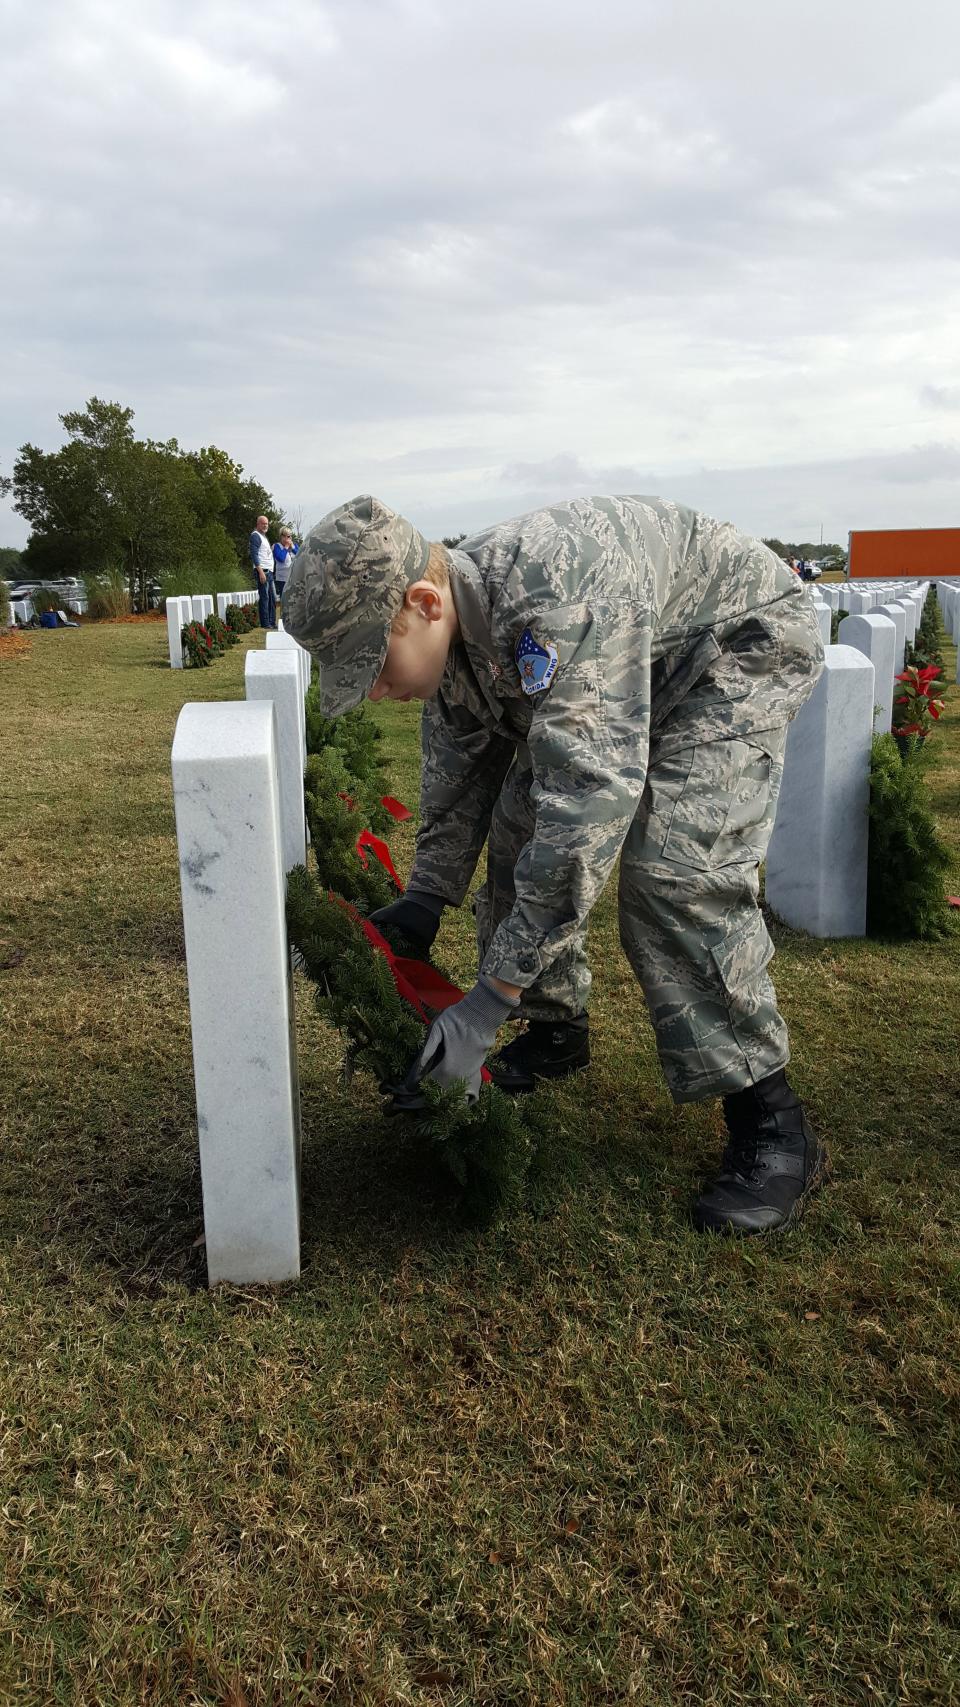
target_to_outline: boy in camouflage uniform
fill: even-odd
[[[480,973],[474,989],[434,1022],[397,1100],[413,1107],[422,1077],[479,1088],[481,1066],[504,1020],[523,1017],[529,1025],[491,1064],[495,1081],[512,1093],[583,1068],[589,1060],[585,921],[620,856],[619,914],[622,945],[644,991],[667,1084],[676,1102],[722,1096],[729,1141],[718,1178],[699,1198],[694,1217],[701,1228],[759,1234],[792,1222],[824,1173],[825,1154],[785,1076],[789,1040],[766,969],[773,952],[757,903],[759,867],[773,826],[787,725],[812,690],[823,662],[817,624],[799,580],[763,545],[671,501],[603,496],[558,504],[479,533],[448,554],[375,499],[365,495],[330,513],[307,537],[285,591],[285,626],[318,658],[324,712],[336,716],[368,698],[424,699],[421,820],[408,892],[380,915],[428,951],[445,907],[462,905],[485,842],[488,875],[476,903]]]

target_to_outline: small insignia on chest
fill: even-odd
[[[523,691],[532,695],[543,691],[550,686],[557,669],[558,655],[556,647],[550,643],[542,644],[535,639],[530,629],[526,627],[516,645],[515,658]]]

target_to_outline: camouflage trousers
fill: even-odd
[[[759,870],[772,830],[780,784],[786,728],[780,727],[742,739],[712,740],[658,756],[654,745],[643,797],[621,853],[618,903],[621,942],[645,996],[665,1077],[675,1102],[692,1101],[742,1088],[785,1066],[789,1056],[788,1039],[767,968],[774,951],[758,905]],[[514,905],[513,873],[518,858],[533,830],[532,774],[526,749],[521,746],[504,784],[490,826],[486,885],[477,896],[476,909],[480,962],[497,926]],[[592,981],[581,936],[523,996],[520,1014],[529,1019],[554,1020],[582,1013]]]

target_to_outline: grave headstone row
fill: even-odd
[[[239,592],[223,593],[218,593],[216,597],[217,601],[217,613],[221,620],[225,620],[227,606],[231,604],[248,605],[257,603],[258,595],[256,589],[244,589]]]
[[[287,872],[306,858],[303,777],[306,755],[304,699],[311,680],[311,658],[288,633],[267,633],[264,650],[250,651],[245,658],[245,701],[184,704],[173,743],[172,764],[190,1004],[208,1279],[243,1284],[274,1283],[298,1277],[300,1265],[300,1120],[291,965],[284,920]]]
[[[938,599],[941,617],[945,630],[958,647],[957,656],[956,681],[960,684],[960,579],[948,581],[939,581],[938,586]]]
[[[824,609],[837,614],[842,621],[850,615],[864,616],[876,613],[886,615],[897,624],[897,641],[895,671],[903,670],[906,643],[914,641],[929,583],[923,582],[910,584],[882,582],[867,589],[850,584],[811,588],[811,597],[821,622],[821,631],[829,639],[823,616]],[[844,644],[856,644],[862,648],[870,631],[860,627],[841,637]],[[885,690],[882,697],[885,704]]]
[[[25,626],[31,622],[35,614],[33,599],[29,596],[10,601],[11,621],[20,623]],[[85,593],[78,593],[68,590],[62,597],[62,605],[67,614],[71,611],[84,615],[88,609],[88,600]],[[51,590],[57,591],[61,590],[54,586]]]
[[[815,690],[789,729],[780,797],[766,864],[766,896],[772,908],[788,923],[818,936],[859,936],[865,933],[869,786],[871,733],[890,731],[896,676],[903,670],[906,643],[914,641],[930,582],[907,579],[859,585],[853,583],[810,589],[823,631],[823,615],[835,609],[841,616],[838,645],[826,644],[824,670]],[[937,594],[944,625],[954,639],[960,629],[960,581],[937,581]]]
[[[168,645],[171,668],[178,669],[183,667],[181,629],[192,621],[202,622],[215,611],[213,595],[194,595],[166,598],[166,609],[168,632]],[[217,613],[224,620],[228,604],[246,605],[257,602],[257,590],[244,589],[235,592],[216,595]]]

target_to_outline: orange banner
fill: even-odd
[[[889,530],[856,530],[851,532],[848,574],[851,579],[950,576],[960,576],[960,527]]]

